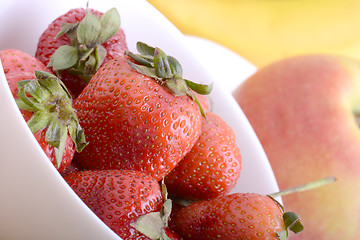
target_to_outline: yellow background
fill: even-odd
[[[219,43],[229,48],[257,66],[260,67],[278,59],[294,55],[317,53],[323,53],[345,55],[360,59],[360,0],[354,0],[224,0],[147,0],[154,6],[184,33],[203,37]]]

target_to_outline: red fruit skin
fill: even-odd
[[[127,170],[102,170],[98,171],[91,171],[75,172],[64,177],[65,180],[74,191],[95,214],[110,228],[123,239],[135,240],[150,239],[129,225],[135,221],[140,216],[153,211],[160,211],[162,204],[162,198],[160,186],[157,181],[146,174],[137,171]]]
[[[38,59],[47,66],[53,53],[61,46],[66,45],[71,45],[69,38],[65,35],[58,38],[54,37],[59,33],[62,22],[73,23],[80,22],[84,18],[86,14],[86,9],[82,8],[76,8],[70,10],[64,14],[60,16],[50,23],[47,28],[42,34],[39,39],[35,56]],[[107,53],[103,63],[107,62],[109,60],[117,57],[124,54],[124,50],[128,50],[125,33],[121,27],[118,32],[114,36],[101,45],[106,49]],[[64,83],[72,94],[74,98],[78,96],[86,85],[86,83],[80,78],[74,75],[69,75],[66,71],[62,71],[61,75],[57,77],[59,77]],[[89,9],[91,13],[99,17],[100,17],[104,14],[99,11],[93,9]]]
[[[143,75],[132,69],[127,62],[131,59],[125,55],[103,65],[93,77],[82,93],[74,102],[74,107],[77,111],[79,121],[85,132],[89,145],[80,153],[75,155],[75,161],[81,168],[96,169],[132,169],[145,172],[159,181],[173,169],[176,165],[190,150],[195,143],[200,134],[202,117],[196,103],[186,96],[176,97],[149,77]]]
[[[16,49],[5,49],[0,51],[0,59],[2,63],[3,68],[6,78],[8,75],[15,74],[20,74],[31,73],[33,74],[35,70],[45,71],[51,73],[50,69],[49,69],[41,62],[29,54],[20,50]]]
[[[176,224],[176,231],[185,238],[193,240],[214,240],[218,239],[224,240],[245,239],[268,240],[279,240],[276,236],[276,232],[285,230],[283,218],[283,212],[277,203],[267,196],[250,193],[237,193],[228,195],[205,201],[197,202],[181,209],[176,215],[174,220]]]
[[[183,238],[174,231],[173,230],[169,228],[165,228],[164,230],[167,236],[168,237],[172,240],[186,240]]]
[[[209,112],[210,110],[211,112],[211,103],[208,95],[203,95],[193,92],[194,93],[196,97],[199,101],[205,113]]]
[[[50,70],[46,68],[43,64],[30,55],[26,53],[19,50],[9,49],[4,50],[0,51],[0,56],[8,84],[14,98],[18,98],[18,91],[17,82],[22,80],[35,79],[35,75],[34,71],[37,70],[51,72]],[[54,166],[56,167],[56,160],[54,147],[45,141],[45,133],[48,128],[45,128],[33,134],[38,143]],[[65,149],[62,157],[62,161],[60,165],[57,170],[61,173],[69,166],[72,161],[74,154],[75,150],[75,146],[69,135],[66,141]],[[31,118],[33,114],[32,112],[20,109],[20,111],[26,122]]]
[[[55,151],[54,147],[45,141],[45,135],[47,128],[45,128],[35,133],[34,134],[35,138],[40,145],[40,146],[50,160],[51,162],[57,169],[59,173],[61,173],[71,164],[75,151],[75,147],[74,143],[70,137],[71,136],[67,136],[64,153],[63,154],[61,163],[59,167],[58,168],[56,166],[56,162]],[[26,121],[28,120],[25,116],[24,118]],[[25,115],[24,113],[23,116]]]
[[[61,174],[63,177],[72,173],[82,171],[74,162],[75,161],[71,161],[71,163]]]
[[[229,125],[219,116],[212,112],[206,112],[207,119],[202,118],[202,127],[201,134],[196,143],[191,150],[165,178],[165,182],[170,195],[190,200],[205,200],[225,195],[231,191],[236,183],[241,171],[241,156],[240,151],[235,142],[236,138],[235,134]]]
[[[168,228],[171,229],[174,233],[176,230],[176,225],[175,220],[174,222],[175,217],[180,210],[180,208],[181,210],[184,206],[174,201],[172,201],[172,207],[170,217],[168,223]]]

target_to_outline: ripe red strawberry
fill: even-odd
[[[168,227],[173,231],[176,232],[176,228],[175,217],[180,210],[181,209],[186,206],[182,204],[175,201],[172,201],[172,206],[170,215],[168,223]]]
[[[195,92],[194,94],[200,103],[204,111],[207,112],[211,111],[211,102],[209,96],[205,95],[202,95]]]
[[[4,49],[0,51],[0,58],[4,70],[5,76],[7,76],[14,73],[18,74],[21,73],[34,73],[35,70],[51,72],[44,64],[29,54],[20,50],[16,49]]]
[[[16,49],[4,49],[0,51],[0,58],[6,78],[8,79],[8,83],[11,91],[14,97],[17,98],[17,81],[22,80],[35,78],[34,74],[35,70],[44,71],[51,73],[51,71],[41,62],[29,54],[20,50]],[[14,78],[19,78],[19,80],[14,80]],[[17,75],[22,75],[21,77]]]
[[[73,162],[75,161],[71,161],[71,164],[68,166],[66,168],[61,174],[63,177],[70,174],[74,172],[76,172],[83,171]]]
[[[160,211],[162,204],[162,193],[158,182],[146,174],[137,171],[127,170],[100,170],[98,171],[86,171],[73,173],[64,177],[65,180],[75,192],[94,213],[110,228],[123,239],[134,239],[138,240],[143,239],[149,239],[130,225],[140,216],[150,212]]]
[[[33,134],[43,150],[55,167],[61,172],[71,163],[75,149],[79,151],[86,146],[85,138],[74,111],[72,107],[72,101],[67,91],[59,80],[53,75],[44,71],[37,71],[37,69],[42,70],[46,70],[43,64],[26,53],[16,50],[4,50],[0,53],[3,66],[6,72],[6,78],[12,93],[17,102],[23,116]]]
[[[217,240],[251,239],[262,240],[275,240],[279,239],[284,240],[288,238],[288,228],[296,233],[303,229],[298,217],[295,213],[288,212],[284,213],[282,206],[271,197],[252,193],[237,193],[229,195],[223,196],[212,199],[194,203],[179,210],[175,217],[176,231],[185,238],[189,240]]]
[[[36,52],[36,58],[52,69],[62,80],[75,97],[79,95],[81,91],[92,76],[101,65],[111,59],[124,54],[127,49],[127,45],[124,32],[120,25],[120,18],[115,8],[104,13],[91,9],[76,8],[71,10],[55,19],[40,36]]]
[[[140,44],[140,51],[146,48],[147,57],[149,65],[154,64],[153,68],[143,65],[136,64],[127,56],[122,56],[112,60],[103,65],[94,76],[81,94],[74,103],[80,122],[84,129],[90,144],[84,151],[76,155],[75,160],[80,167],[91,169],[133,169],[146,172],[157,180],[161,179],[171,171],[175,166],[190,150],[195,143],[200,134],[201,122],[201,114],[197,105],[187,94],[191,95],[191,91],[177,71],[175,77],[168,74],[168,78],[155,76],[155,71],[160,74],[164,69],[158,63],[174,64],[175,59],[167,56],[156,49]],[[134,68],[152,73],[152,77],[147,76],[133,69]],[[172,69],[180,69],[181,65],[176,65]],[[146,60],[137,59],[144,63]],[[177,89],[179,82],[181,89]],[[200,85],[201,90],[206,87]]]
[[[162,193],[162,198],[163,204],[160,211],[156,211],[148,213],[138,217],[135,221],[131,223],[132,228],[133,227],[151,239],[156,240],[185,240],[175,231],[170,222],[172,215],[177,212],[177,207],[178,205],[180,210],[180,205],[174,204],[171,199],[168,199],[168,193],[165,185],[163,181],[161,187]],[[175,205],[175,209],[173,208]]]
[[[236,145],[236,138],[235,134],[231,128],[221,117],[214,113],[208,111],[206,119],[202,119],[202,127],[201,134],[196,143],[191,150],[169,174],[164,178],[170,195],[179,197],[183,199],[192,200],[204,200],[227,194],[232,190],[240,174],[241,168],[241,157],[239,149]]]

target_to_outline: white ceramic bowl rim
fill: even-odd
[[[28,128],[19,111],[8,88],[4,73],[0,63],[0,112],[2,116],[0,120],[0,190],[2,194],[0,201],[0,234],[2,239],[12,240],[31,239],[100,239],[104,240],[119,239],[110,229],[89,210],[68,186],[48,160]],[[183,35],[163,16],[147,2],[143,0],[92,0],[89,7],[103,11],[107,10],[115,6],[119,10],[130,50],[135,51],[135,42],[143,41],[153,46],[159,46],[168,54],[176,56],[183,65],[185,77],[202,83],[214,82],[214,90],[211,95],[214,105],[214,111],[221,116],[234,130],[237,136],[237,143],[243,156],[243,167],[241,175],[233,192],[255,192],[264,194],[274,192],[278,190],[274,176],[263,150],[249,123],[231,95],[218,84],[221,79],[215,79],[205,67],[201,64],[187,45]],[[56,17],[75,7],[86,7],[87,0],[79,1],[67,0],[57,1],[35,0],[13,0],[0,2],[0,49],[16,48],[34,55],[38,38],[49,23]]]

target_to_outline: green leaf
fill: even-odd
[[[139,217],[138,218],[135,222],[129,224],[133,227],[151,239],[160,239],[160,237],[162,233],[163,228],[165,227],[163,223],[162,219],[160,215],[160,212],[151,212],[146,214]]]
[[[25,110],[33,112],[37,110],[38,109],[31,107],[33,106],[30,106],[23,101],[19,98],[16,98],[15,101],[19,109]]]
[[[185,79],[187,86],[197,93],[201,94],[202,95],[206,95],[210,94],[213,88],[213,83],[212,83],[208,85],[204,84],[201,84],[195,83],[191,81]]]
[[[168,199],[163,203],[162,208],[160,214],[162,220],[165,226],[167,226],[168,222],[170,218],[170,216],[172,209],[172,203],[171,199]]]
[[[101,45],[98,45],[95,50],[96,62],[95,68],[93,69],[97,70],[99,69],[105,58],[107,54],[107,53],[106,49]]]
[[[62,88],[63,92],[65,92],[67,96],[67,97],[70,101],[72,98],[72,97],[64,83],[58,78],[54,75],[48,72],[43,71],[35,70],[35,75],[41,84],[49,90],[52,89],[54,90],[50,91],[54,94],[55,94],[59,91],[61,91],[60,88]],[[52,86],[44,85],[43,81],[41,80],[48,78],[53,79],[53,81],[51,81],[51,84],[56,84],[56,86],[54,89]]]
[[[285,212],[283,215],[283,217],[285,225],[286,228],[294,232],[294,233],[298,233],[302,231],[304,228],[300,221],[300,217],[296,213],[292,212]]]
[[[165,79],[166,86],[171,90],[174,96],[182,96],[187,94],[188,90],[188,88],[184,80],[180,78],[181,79],[170,78],[172,79]]]
[[[42,129],[44,129],[49,123],[50,119],[49,114],[45,111],[38,111],[33,114],[33,115],[27,123],[27,124],[30,129],[32,133],[35,133]]]
[[[87,48],[86,46],[82,46],[80,49],[80,54],[79,61],[86,61],[87,57],[88,59],[90,55],[94,52],[94,48]]]
[[[150,46],[145,43],[139,41],[136,43],[136,47],[138,51],[141,55],[149,56],[153,57],[155,52],[155,48]]]
[[[78,51],[76,47],[68,46],[69,45],[64,45],[60,47],[59,47],[51,57],[48,67],[52,67],[54,71],[62,70],[67,69],[72,67],[77,63],[78,59]]]
[[[41,81],[41,80],[50,78],[59,79],[56,76],[48,72],[44,71],[35,70],[34,72],[37,79],[37,80]]]
[[[158,77],[155,72],[155,69],[154,68],[150,68],[145,66],[136,64],[132,62],[128,62],[128,63],[131,67],[132,68],[140,73],[153,78],[157,79]]]
[[[99,43],[103,43],[110,39],[110,38],[116,34],[116,32],[120,29],[121,19],[120,21],[120,16],[116,8],[113,8],[104,13],[100,20],[101,27],[102,27],[99,38]]]
[[[54,95],[57,95],[62,89],[61,85],[59,83],[59,79],[55,76],[47,72],[35,71],[35,74],[38,79],[39,79],[38,81],[41,86],[49,92]]]
[[[160,78],[172,78],[174,75],[167,56],[161,49],[157,48],[155,48],[154,57],[154,66],[156,75]]]
[[[178,60],[171,56],[168,56],[168,60],[170,65],[172,69],[173,74],[175,78],[182,78],[182,76],[183,72],[182,67]]]
[[[23,85],[23,87],[24,91],[33,97],[38,103],[42,102],[49,97],[50,94],[44,89],[41,86],[39,82],[40,81],[34,80],[27,82],[27,84]]]
[[[58,33],[55,38],[58,38],[65,34],[69,34],[69,32],[71,36],[71,32],[75,31],[75,30],[79,24],[77,21],[77,23],[73,23],[63,22],[61,25],[60,31]]]
[[[80,23],[77,29],[77,36],[78,42],[79,44],[83,44],[87,46],[89,46],[98,42],[101,30],[101,26],[99,18],[88,11],[86,15]]]
[[[164,201],[168,200],[168,193],[167,186],[166,188],[164,177],[161,182],[161,188],[163,200]]]
[[[56,168],[59,168],[61,164],[62,160],[62,157],[65,150],[66,144],[67,135],[67,131],[66,126],[62,125],[60,127],[60,140],[58,148],[55,148],[56,166]]]
[[[19,83],[18,81],[18,97],[21,99],[22,103],[28,106],[28,108],[34,109],[35,111],[44,109],[44,105],[43,107],[36,99],[32,97],[28,97],[27,92],[26,86],[31,83],[33,82],[33,81],[29,81],[26,85],[21,85],[20,81]],[[36,82],[38,81],[34,80]]]
[[[88,142],[86,142],[85,134],[84,131],[78,122],[79,121],[71,121],[69,125],[68,126],[68,131],[71,138],[75,144],[77,153],[78,152],[81,152],[88,144]]]
[[[60,144],[61,133],[62,127],[60,121],[59,122],[56,118],[52,118],[52,120],[51,120],[45,135],[45,141],[56,148],[59,148]]]
[[[22,88],[23,87],[30,82],[35,80],[37,79],[31,79],[27,80],[23,80],[19,81],[16,83],[18,88]],[[35,71],[37,71],[36,69]]]
[[[96,63],[97,61],[95,56],[94,55],[90,55],[85,63],[84,74],[86,75],[90,75],[95,71],[94,69],[96,65]]]
[[[138,63],[145,66],[152,68],[154,67],[153,59],[150,58],[150,59],[138,54],[135,54],[131,52],[127,51],[125,51],[125,55],[129,56],[131,58],[137,62]]]

